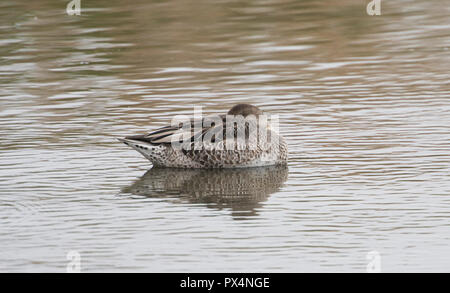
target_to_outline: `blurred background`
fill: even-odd
[[[81,254],[81,272],[114,271],[202,272],[233,271],[281,272],[334,271],[366,272],[368,252],[379,251],[382,271],[450,271],[450,207],[450,73],[450,23],[448,2],[439,0],[425,1],[411,0],[381,1],[381,16],[368,16],[366,0],[314,1],[240,1],[236,0],[196,1],[183,0],[161,1],[81,0],[81,16],[66,14],[67,0],[1,0],[0,7],[0,271],[4,272],[64,272],[68,263],[66,256],[71,249]],[[225,113],[234,103],[253,103],[271,114],[280,114],[280,131],[289,142],[289,169],[269,169],[212,174],[148,170],[152,166],[136,152],[116,141],[115,137],[146,132],[168,123],[175,114],[192,114],[194,106],[203,106],[204,113]]]

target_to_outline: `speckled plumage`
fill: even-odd
[[[146,135],[130,136],[120,140],[140,153],[146,158],[151,161],[153,165],[163,167],[188,168],[230,168],[251,167],[286,164],[287,158],[287,145],[283,137],[262,123],[257,118],[264,114],[259,108],[245,104],[237,104],[225,115],[215,116],[211,119],[211,116],[198,120],[192,119],[186,123],[193,127],[186,131],[181,125],[163,127]],[[227,134],[227,120],[233,128]],[[236,121],[245,121],[241,119],[248,119],[243,123],[231,124]],[[187,135],[188,139],[180,139],[182,134]],[[178,147],[172,143],[179,142]]]

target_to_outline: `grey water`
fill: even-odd
[[[72,251],[79,253],[82,272],[367,272],[374,252],[379,256],[378,268],[383,272],[450,272],[450,23],[448,3],[444,1],[383,1],[379,17],[366,14],[367,1],[243,1],[231,0],[209,1],[81,1],[81,15],[67,15],[68,0],[50,1],[1,0],[0,5],[0,272],[66,272]],[[156,169],[136,152],[117,141],[116,137],[146,132],[168,124],[174,115],[191,115],[195,106],[202,106],[205,113],[225,113],[235,103],[253,103],[268,113],[279,115],[280,131],[289,143],[289,166],[218,171]]]

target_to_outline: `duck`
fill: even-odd
[[[145,134],[127,136],[117,139],[138,152],[151,162],[154,167],[185,168],[201,168],[205,169],[258,167],[287,164],[288,154],[288,146],[283,136],[279,134],[268,120],[268,115],[256,106],[248,104],[236,104],[226,114],[212,115],[183,119],[173,119],[171,124]]]

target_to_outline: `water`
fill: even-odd
[[[367,1],[251,1],[133,1],[81,1],[82,16],[68,16],[65,12],[67,1],[5,1],[0,2],[0,272],[66,272],[68,251],[76,250],[81,256],[81,271],[220,272],[224,271],[291,272],[366,272],[369,251],[379,252],[382,272],[411,271],[450,271],[450,154],[450,21],[445,1],[382,1],[382,16],[371,17],[365,13]],[[204,113],[224,113],[237,102],[254,103],[270,114],[280,114],[280,130],[289,142],[289,167],[216,172],[149,169],[151,165],[133,150],[116,141],[115,137],[145,132],[164,125],[176,114],[191,115],[194,106],[203,106]]]

